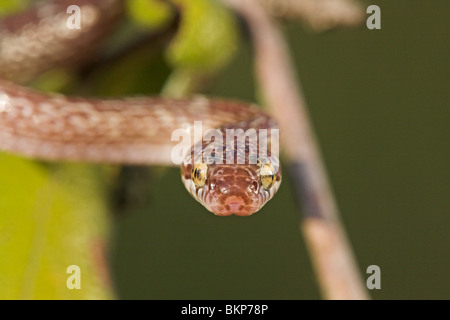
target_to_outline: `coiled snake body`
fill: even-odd
[[[81,161],[105,163],[159,165],[174,165],[173,151],[177,141],[172,141],[173,131],[179,129],[191,131],[195,121],[201,121],[203,130],[214,129],[226,141],[232,129],[240,129],[247,133],[249,129],[270,134],[257,141],[244,137],[243,143],[238,143],[239,138],[218,145],[216,140],[209,140],[216,143],[207,160],[203,157],[205,150],[213,144],[205,140],[191,141],[193,145],[185,155],[181,164],[181,177],[188,191],[210,211],[217,215],[250,215],[257,211],[275,194],[281,182],[277,153],[272,151],[278,149],[278,140],[272,138],[270,129],[277,128],[274,120],[258,108],[245,103],[200,97],[184,99],[152,98],[128,98],[113,100],[91,99],[44,94],[17,84],[28,81],[38,74],[56,66],[80,64],[89,57],[102,37],[107,34],[122,13],[122,0],[51,0],[43,2],[23,13],[3,18],[0,22],[0,149],[39,159],[55,161]],[[68,29],[66,24],[68,15],[66,10],[71,5],[77,5],[82,9],[82,29]],[[267,151],[263,157],[259,156],[262,141],[266,144]]]

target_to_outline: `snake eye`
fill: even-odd
[[[207,170],[208,168],[206,163],[203,163],[199,164],[194,164],[191,173],[191,178],[193,182],[197,188],[201,188],[206,184],[207,176]]]
[[[261,181],[261,185],[263,189],[267,191],[271,189],[274,184],[276,180],[276,174],[274,169],[271,163],[268,163],[264,164],[260,164],[261,168],[260,171]]]

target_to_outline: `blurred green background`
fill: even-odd
[[[298,23],[290,23],[284,26],[304,89],[345,225],[356,252],[361,272],[366,278],[365,269],[373,263],[381,267],[382,289],[370,292],[375,299],[450,299],[450,281],[449,120],[449,1],[422,1],[398,0],[370,2],[381,6],[382,29],[370,31],[365,28],[337,31],[319,35],[308,32]],[[297,216],[287,178],[276,197],[259,213],[249,218],[216,218],[205,211],[187,195],[179,180],[178,170],[173,169],[153,180],[153,191],[147,206],[129,213],[115,223],[112,266],[118,293],[121,298],[178,299],[318,299],[319,294],[304,242],[297,225]],[[226,70],[213,84],[207,94],[255,100],[250,46],[245,46]]]
[[[381,8],[381,30],[353,29],[317,34],[310,32],[297,22],[282,23],[290,45],[346,229],[354,248],[363,278],[369,264],[381,267],[381,290],[370,291],[374,299],[450,299],[450,273],[449,128],[449,0],[370,1]],[[79,251],[92,244],[79,229],[89,229],[94,239],[110,239],[109,249],[111,274],[117,299],[315,299],[321,297],[298,224],[298,219],[287,172],[281,188],[276,197],[255,216],[218,218],[209,213],[190,197],[181,182],[178,169],[155,168],[144,176],[145,169],[130,170],[132,176],[125,179],[128,184],[142,184],[135,203],[123,205],[113,216],[112,227],[105,223],[104,186],[117,173],[115,168],[71,165],[67,172],[59,166],[50,170],[50,179],[45,165],[0,158],[6,175],[0,177],[0,211],[7,212],[2,199],[13,199],[17,204],[34,192],[40,211],[48,201],[50,208],[44,217],[36,210],[21,226],[14,211],[0,222],[0,288],[10,284],[24,298],[39,296],[40,285],[49,281],[65,295],[65,266],[73,263],[82,264],[83,276],[97,275],[82,281],[86,286],[97,281],[101,273],[96,265],[92,266]],[[170,69],[162,53],[143,49],[113,68],[93,74],[83,90],[104,95],[158,92]],[[205,94],[256,101],[251,49],[248,43],[241,46],[231,63],[211,81]],[[38,225],[29,243],[33,254],[21,256],[15,248],[26,242],[20,233],[34,224]],[[101,285],[88,296],[68,296],[69,298],[112,297]],[[21,287],[8,279],[20,269],[25,269]],[[74,220],[60,216],[58,209],[64,206]],[[36,277],[48,269],[53,272],[49,280]],[[52,224],[62,227],[60,231],[46,234]],[[2,295],[0,289],[0,297],[12,297],[12,291]],[[31,210],[23,204],[16,211]],[[67,236],[64,228],[68,228],[75,233]],[[42,255],[47,261],[37,263]]]

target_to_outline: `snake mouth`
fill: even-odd
[[[231,196],[226,199],[223,204],[217,205],[212,206],[209,208],[211,212],[218,216],[228,216],[232,215],[243,216],[249,216],[258,211],[261,208],[251,205],[246,205],[245,201],[241,197]]]

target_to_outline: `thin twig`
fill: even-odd
[[[356,262],[340,221],[338,211],[324,167],[309,117],[306,104],[298,82],[287,46],[282,34],[273,23],[261,6],[258,0],[223,0],[237,11],[248,23],[254,43],[256,74],[266,103],[272,110],[279,123],[283,146],[290,167],[290,171],[302,210],[303,216],[301,227],[308,246],[321,290],[325,299],[368,299],[368,295],[361,279]]]
[[[353,0],[258,0],[270,14],[274,16],[289,19],[300,19],[306,24],[314,30],[319,31],[323,31],[338,27],[352,27],[360,24],[364,18],[364,11],[361,4]]]

